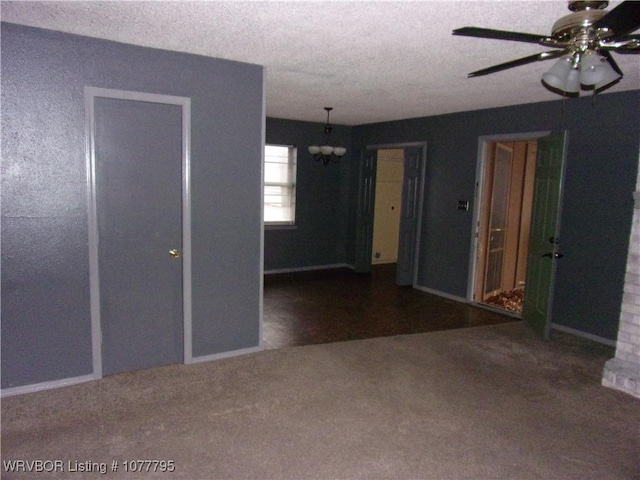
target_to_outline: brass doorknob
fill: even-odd
[[[180,258],[180,252],[178,249],[174,248],[169,251],[170,256],[173,258]]]

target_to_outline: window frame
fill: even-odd
[[[288,158],[287,167],[289,182],[267,182],[265,177],[263,180],[263,224],[266,229],[296,229],[297,185],[297,148],[295,145],[287,144],[265,143],[263,165],[266,170],[267,158],[266,151],[268,147],[282,147],[288,149]],[[291,213],[291,220],[267,220],[265,216],[265,212],[267,204],[265,191],[268,186],[284,187],[288,190],[290,201],[288,208]]]

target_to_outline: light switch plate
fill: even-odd
[[[462,210],[467,211],[469,210],[469,201],[461,200],[459,200],[458,203],[458,210]]]

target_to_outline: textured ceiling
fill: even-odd
[[[325,120],[324,106],[334,107],[331,123],[353,125],[493,107],[559,99],[540,84],[540,76],[553,64],[553,60],[535,63],[482,77],[466,79],[468,72],[547,50],[534,44],[453,36],[450,31],[463,25],[550,35],[552,24],[559,18],[570,13],[566,1],[511,1],[321,1],[278,2],[274,1],[207,1],[193,2],[146,1],[0,2],[2,21],[45,28],[134,44],[258,64],[266,66],[267,116],[321,122]],[[640,89],[640,55],[614,55],[625,74],[624,80],[606,92]],[[621,2],[611,1],[609,11]]]

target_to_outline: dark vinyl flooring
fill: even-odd
[[[264,275],[264,308],[263,341],[265,348],[269,349],[434,331],[496,324],[517,321],[516,318],[423,292],[411,287],[400,287],[395,284],[395,264],[375,265],[369,275],[358,274],[349,269],[337,269]]]

